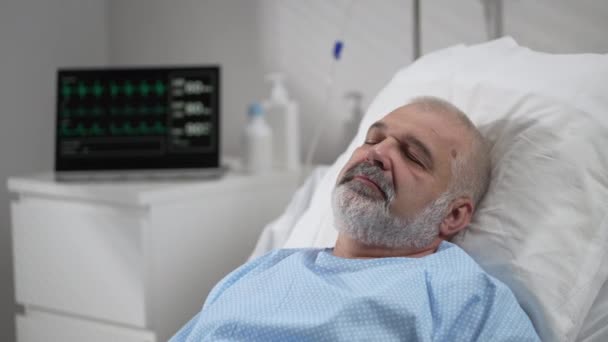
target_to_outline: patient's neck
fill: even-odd
[[[432,254],[436,251],[442,239],[436,238],[430,245],[423,248],[390,248],[382,246],[372,246],[363,244],[347,235],[343,233],[339,233],[335,246],[333,250],[333,255],[344,258],[374,258],[397,257],[406,257],[417,258]]]

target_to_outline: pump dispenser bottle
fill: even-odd
[[[266,113],[268,122],[273,134],[273,158],[275,168],[294,171],[299,169],[301,164],[300,159],[300,142],[299,125],[298,108],[297,103],[289,99],[288,93],[285,87],[283,74],[278,73],[271,73],[266,76],[266,80],[272,83],[270,98],[262,102]]]

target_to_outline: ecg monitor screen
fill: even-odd
[[[219,166],[219,67],[189,67],[185,68],[91,69],[65,69],[58,72],[57,86],[56,171],[167,169],[211,168]]]

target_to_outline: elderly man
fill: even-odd
[[[506,286],[487,274],[462,250],[447,240],[467,227],[488,186],[490,174],[490,163],[483,137],[465,115],[451,104],[438,98],[424,97],[396,109],[370,127],[363,145],[356,149],[338,177],[333,194],[333,208],[339,233],[334,249],[284,249],[271,252],[242,266],[230,274],[213,289],[200,312],[173,337],[172,341],[204,341],[227,340],[250,341],[350,341],[362,340],[381,341],[539,341],[538,337],[530,321]]]

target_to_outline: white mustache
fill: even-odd
[[[346,172],[340,181],[339,185],[346,183],[354,179],[354,177],[359,175],[364,176],[368,178],[376,184],[385,195],[388,201],[392,200],[395,195],[393,184],[390,180],[385,177],[382,169],[377,166],[364,162],[362,163],[358,164]]]

